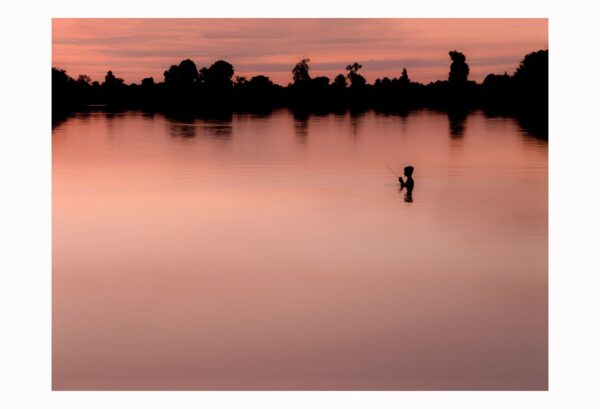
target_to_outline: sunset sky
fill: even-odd
[[[426,82],[447,78],[449,63],[448,51],[456,49],[466,54],[471,70],[470,79],[480,82],[490,73],[512,73],[526,53],[548,48],[547,19],[54,19],[52,27],[53,49],[52,66],[64,69],[74,78],[83,73],[102,83],[106,71],[110,70],[127,82],[139,83],[142,78],[151,76],[157,81],[163,81],[163,73],[169,66],[187,58],[192,59],[198,67],[208,66],[217,60],[224,59],[234,66],[235,74],[249,77],[259,74],[267,75],[275,82],[284,85],[292,80],[291,68],[302,57],[311,58],[311,76],[325,75],[331,78],[340,73],[345,73],[345,66],[356,61],[363,65],[361,72],[369,83],[384,76],[398,77],[404,66],[412,80]]]

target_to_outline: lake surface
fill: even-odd
[[[229,119],[185,122],[135,112],[78,114],[53,128],[53,388],[57,390],[213,390],[218,389],[348,390],[547,389],[547,154],[547,142],[530,136],[511,118],[488,118],[478,111],[463,119],[423,110],[404,117],[378,114],[313,116],[298,119],[283,109],[269,116],[235,115]],[[415,188],[410,202],[387,166],[398,172],[407,164],[414,165]]]

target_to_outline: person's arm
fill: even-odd
[[[405,182],[403,181],[402,177],[400,177],[398,178],[400,183],[401,187],[404,187],[405,186]]]

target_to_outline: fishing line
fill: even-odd
[[[389,171],[391,172],[397,177],[399,177],[399,175],[395,172],[386,164],[385,166],[389,169],[387,170],[391,170]]]

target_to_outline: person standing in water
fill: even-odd
[[[405,182],[401,176],[399,178],[399,182],[402,188],[406,187],[408,189],[412,190],[414,186],[414,181],[412,177],[413,172],[415,167],[411,166],[406,166],[404,169],[404,174],[407,178]]]
[[[406,177],[406,182],[400,175],[399,180],[401,190],[406,187],[407,189],[405,197],[405,202],[412,202],[412,193],[414,186],[414,181],[412,175],[414,170],[414,166],[406,166],[404,169],[404,174]]]

